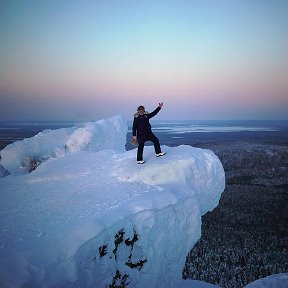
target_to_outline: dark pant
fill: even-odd
[[[161,153],[161,149],[159,141],[157,137],[152,133],[146,137],[142,139],[138,139],[138,144],[137,157],[137,161],[139,161],[143,160],[143,155],[144,145],[146,141],[150,141],[153,142],[155,151],[156,154]]]

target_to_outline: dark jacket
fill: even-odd
[[[145,141],[152,132],[150,122],[149,124],[149,119],[155,116],[161,109],[160,107],[157,107],[154,111],[150,113],[146,113],[143,115],[139,115],[138,113],[134,114],[133,128],[132,129],[133,136],[135,136],[137,135],[138,142],[142,142]]]

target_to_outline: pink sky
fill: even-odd
[[[133,113],[137,105],[144,104],[150,110],[157,106],[159,101],[164,101],[165,109],[160,117],[170,119],[287,119],[288,97],[288,2],[250,1],[198,1],[160,2],[148,1],[137,4],[130,0],[120,5],[117,1],[103,1],[82,3],[75,1],[56,3],[52,2],[32,1],[27,4],[5,1],[0,3],[0,35],[3,40],[0,50],[0,95],[1,99],[0,120],[94,120],[117,113],[129,118]]]

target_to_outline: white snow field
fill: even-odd
[[[120,115],[108,119],[86,124],[78,127],[44,131],[31,138],[11,144],[2,150],[0,165],[11,173],[2,173],[0,180],[0,287],[114,287],[118,286],[135,287],[186,287],[190,281],[181,281],[182,270],[184,266],[186,256],[201,235],[201,216],[216,207],[225,186],[225,175],[221,162],[212,151],[186,146],[171,147],[161,146],[167,154],[163,157],[156,158],[153,146],[146,146],[144,150],[145,165],[138,165],[136,161],[136,150],[125,151],[127,124]]]

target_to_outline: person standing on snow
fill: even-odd
[[[143,155],[144,145],[146,141],[150,141],[153,142],[155,151],[157,157],[165,155],[165,152],[162,152],[158,138],[154,135],[151,129],[151,126],[149,122],[149,119],[155,116],[161,109],[163,105],[162,101],[159,105],[153,112],[149,113],[145,111],[145,107],[141,105],[138,107],[137,111],[134,115],[133,127],[132,132],[133,132],[132,143],[136,143],[138,140],[137,160],[138,164],[142,164],[146,162],[143,159]]]

